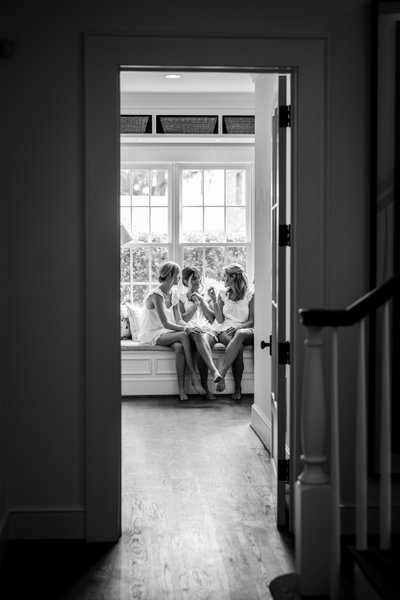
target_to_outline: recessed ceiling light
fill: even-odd
[[[169,73],[171,74],[167,74],[166,73],[165,78],[172,79],[178,79],[182,77],[182,75],[175,73]]]

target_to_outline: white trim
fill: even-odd
[[[121,390],[122,396],[156,396],[178,395],[178,387],[176,374],[175,355],[172,349],[166,347],[146,349],[137,350],[121,349]],[[254,370],[253,347],[246,347],[243,355],[244,365],[244,370],[242,378],[242,394],[254,394]],[[226,386],[223,393],[216,392],[212,377],[209,375],[208,384],[209,390],[218,395],[231,395],[234,391],[234,381],[230,369],[225,379]],[[216,364],[220,369],[224,350],[219,348],[213,350],[213,356]],[[190,383],[190,379],[187,375],[186,382],[186,390],[188,394],[197,394]]]
[[[325,271],[326,155],[326,41],[322,38],[278,38],[223,36],[204,36],[120,35],[88,33],[85,37],[85,67],[86,215],[96,209],[96,221],[86,218],[86,314],[87,484],[87,540],[110,541],[118,539],[121,531],[121,440],[120,373],[119,260],[118,175],[120,163],[119,111],[119,68],[124,65],[140,65],[145,68],[182,65],[185,61],[184,68],[198,69],[198,65],[247,71],[253,73],[292,69],[300,74],[295,79],[296,132],[295,149],[295,190],[293,224],[294,233],[293,338],[293,354],[292,400],[296,409],[301,393],[303,354],[303,333],[297,319],[297,309],[301,306],[324,306]],[[255,189],[256,203],[264,201]],[[296,413],[295,417],[296,427],[300,416]],[[300,445],[296,434],[294,444]],[[310,232],[311,219],[315,226]],[[298,448],[291,452],[297,457]]]
[[[261,412],[259,408],[254,404],[253,404],[251,408],[251,426],[266,447],[270,455],[272,451],[272,430],[271,423],[267,416]]]

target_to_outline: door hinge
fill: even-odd
[[[286,128],[291,127],[291,106],[289,105],[280,105],[279,108],[279,127],[282,128]]]
[[[291,225],[289,224],[283,224],[279,225],[279,246],[282,247],[286,247],[291,246]]]
[[[288,483],[289,483],[290,479],[290,463],[289,459],[278,459],[278,481],[282,481]]]
[[[278,345],[278,360],[279,364],[290,364],[290,343],[291,342],[288,341],[284,342],[280,342]]]

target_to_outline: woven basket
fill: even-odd
[[[120,133],[131,134],[139,133],[141,134],[145,133],[149,119],[149,115],[122,115],[120,118]]]
[[[164,133],[169,134],[214,134],[217,121],[217,116],[161,116],[159,117]]]
[[[254,135],[255,131],[255,116],[224,116],[224,123],[228,134],[241,134]]]

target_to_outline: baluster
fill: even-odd
[[[380,536],[380,548],[383,550],[389,550],[391,543],[391,434],[391,405],[390,401],[391,395],[391,372],[390,363],[391,359],[390,346],[390,304],[386,303],[383,309],[383,337],[382,368],[380,426]]]
[[[303,483],[322,484],[329,482],[325,467],[327,458],[326,453],[326,412],[323,380],[322,357],[322,333],[321,328],[307,327],[307,337],[305,341],[306,349],[303,387],[301,421],[301,434],[304,468],[299,478]]]
[[[341,532],[340,509],[340,463],[339,440],[339,400],[338,383],[339,379],[338,358],[338,333],[336,328],[332,328],[332,382],[331,405],[331,484],[332,491],[331,494],[332,499],[331,514],[331,576],[330,582],[331,600],[337,600],[340,596],[340,567],[341,553],[340,548]]]
[[[367,550],[367,531],[368,527],[367,520],[367,496],[368,492],[367,487],[367,425],[366,402],[367,386],[366,382],[367,378],[366,359],[366,320],[364,319],[360,322],[359,331],[359,351],[358,374],[358,382],[356,416],[356,520],[356,546],[358,550]]]
[[[322,328],[306,327],[306,345],[300,426],[300,437],[302,445],[304,467],[295,485],[296,570],[299,577],[299,587],[302,595],[325,595],[329,594],[330,534],[330,492],[329,479],[326,472],[326,413],[323,381],[322,356]]]

